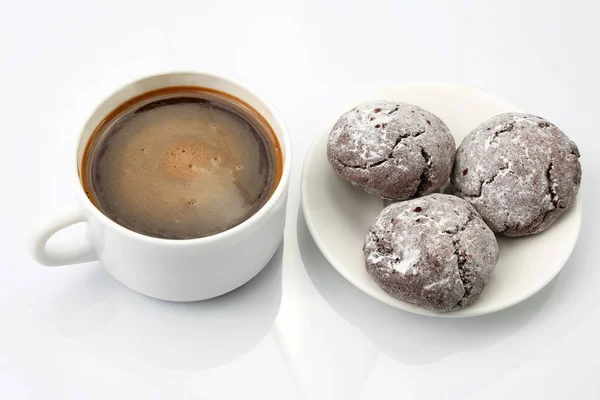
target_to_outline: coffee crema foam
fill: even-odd
[[[86,187],[90,199],[108,216],[116,222],[134,231],[151,236],[172,239],[185,239],[203,237],[224,231],[246,220],[265,204],[278,182],[281,171],[281,157],[275,137],[267,123],[255,112],[239,100],[217,92],[199,91],[198,92],[167,94],[137,104],[109,121],[94,140],[90,140],[87,171],[90,190]]]

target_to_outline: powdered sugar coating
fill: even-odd
[[[330,133],[327,152],[329,162],[340,176],[368,192],[389,199],[403,200],[433,192],[448,180],[454,159],[455,142],[446,125],[435,115],[414,105],[387,101],[379,101],[358,106],[341,116]]]
[[[478,299],[493,271],[500,254],[495,236],[470,204],[458,197],[442,194],[432,194],[427,196],[393,204],[385,208],[375,220],[367,233],[363,249],[367,271],[385,292],[401,300],[413,303],[431,310],[443,312],[455,310],[468,306]]]
[[[546,229],[568,208],[577,194],[581,178],[581,169],[578,148],[565,134],[549,121],[537,116],[526,114],[509,113],[499,115],[483,123],[465,138],[456,153],[456,160],[451,179],[457,195],[470,202],[480,214],[493,231],[508,236],[519,236],[537,233]]]

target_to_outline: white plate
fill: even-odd
[[[366,272],[362,251],[363,240],[370,224],[384,207],[384,201],[353,186],[337,176],[329,164],[326,155],[327,136],[338,116],[334,117],[331,126],[327,126],[315,140],[305,160],[302,176],[302,207],[308,227],[317,245],[334,268],[353,285],[379,301],[400,309],[418,314],[442,317],[468,317],[487,314],[501,310],[516,304],[535,294],[555,277],[566,262],[574,247],[579,232],[582,212],[579,196],[571,206],[552,226],[541,234],[513,239],[498,236],[500,258],[493,276],[478,301],[467,308],[448,313],[436,313],[394,298],[383,291]],[[500,113],[519,111],[516,107],[504,101],[472,88],[447,84],[418,83],[382,89],[360,99],[348,108],[365,101],[382,100],[401,101],[417,105],[436,114],[447,124],[454,136],[458,146],[466,135],[479,124]]]

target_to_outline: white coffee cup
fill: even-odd
[[[193,301],[211,298],[228,292],[244,284],[261,271],[275,253],[282,239],[285,220],[288,187],[291,168],[291,147],[287,130],[276,110],[254,91],[228,78],[206,73],[169,73],[148,77],[129,84],[116,92],[99,105],[88,120],[78,138],[71,178],[76,182],[76,190],[79,204],[74,208],[55,215],[34,234],[31,245],[32,256],[40,263],[47,266],[59,266],[98,260],[118,280],[133,290],[155,298],[174,301]],[[171,240],[146,236],[132,231],[114,222],[97,209],[86,196],[79,177],[84,150],[90,136],[99,123],[113,110],[129,99],[146,92],[170,86],[196,86],[214,89],[230,94],[248,103],[266,119],[277,136],[283,153],[283,169],[280,181],[271,197],[261,209],[244,222],[226,231],[207,237],[185,240]],[[75,238],[67,243],[46,243],[57,232],[79,222],[86,222],[89,228],[86,235]]]

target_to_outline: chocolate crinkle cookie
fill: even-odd
[[[389,199],[402,200],[431,193],[447,181],[451,172],[454,156],[455,142],[447,126],[435,115],[414,105],[387,101],[381,101],[361,105],[342,115],[330,133],[327,150],[328,160],[339,175],[356,186],[372,194]]]
[[[475,210],[469,203],[455,196],[442,194],[432,194],[428,196],[393,204],[385,208],[375,220],[368,231],[363,248],[366,268],[368,272],[384,291],[399,299],[413,303],[431,310],[443,312],[456,310],[468,306],[478,299],[493,271],[499,256],[499,250],[495,236]]]
[[[456,153],[456,159],[451,179],[456,194],[471,203],[493,231],[508,236],[520,236],[538,233],[549,227],[572,203],[578,191],[581,178],[581,168],[578,148],[561,130],[543,118],[528,114],[508,113],[496,116],[480,125],[464,139]]]

